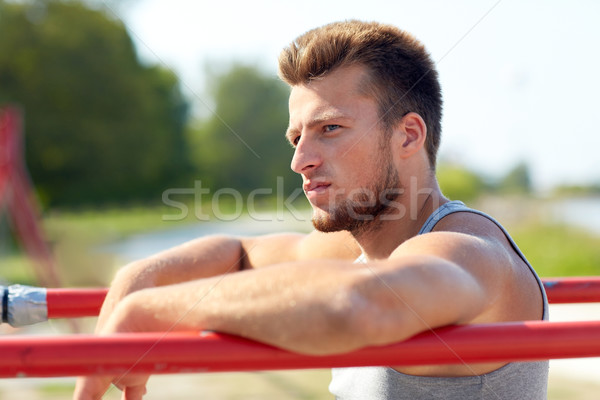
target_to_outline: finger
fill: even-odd
[[[110,378],[99,376],[91,376],[89,377],[79,377],[77,380],[74,392],[73,399],[76,400],[99,400],[109,387],[111,382]]]
[[[113,380],[112,383],[118,388],[123,391],[128,387],[135,387],[140,386],[144,387],[147,383],[150,376],[149,375],[135,374],[127,374],[119,377]]]
[[[145,385],[141,385],[137,386],[127,386],[123,392],[122,400],[142,400],[143,396],[144,395],[145,395],[147,390]]]

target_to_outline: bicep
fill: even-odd
[[[498,285],[509,277],[512,270],[512,263],[510,255],[501,243],[493,237],[485,237],[456,232],[448,232],[434,232],[414,237],[401,245],[391,254],[390,259],[401,259],[408,256],[418,255],[432,256],[456,266],[460,272],[460,276],[469,276],[487,292],[492,293]]]
[[[275,234],[244,238],[241,239],[244,254],[243,269],[258,268],[270,265],[288,262],[318,259],[335,259],[346,260],[355,259],[360,253],[360,249],[348,232],[325,233],[314,231],[308,234],[290,233]]]
[[[411,239],[394,251],[388,260],[366,264],[367,272],[372,275],[370,294],[377,298],[383,313],[378,318],[389,323],[389,332],[393,335],[393,327],[402,325],[404,334],[409,336],[418,332],[446,325],[468,323],[487,311],[501,294],[502,281],[506,272],[501,260],[502,254],[484,240],[466,235],[445,232],[425,235]]]
[[[467,323],[483,311],[485,299],[482,286],[460,266],[439,257],[427,255],[411,255],[404,258],[366,264],[367,274],[372,276],[364,280],[364,293],[369,302],[377,306],[371,309],[365,325],[370,325],[379,332],[371,332],[370,336],[376,337],[379,342],[372,344],[383,344],[405,339],[417,333],[448,325]]]

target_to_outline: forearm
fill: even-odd
[[[421,331],[455,323],[465,323],[478,314],[484,301],[481,291],[470,276],[455,264],[436,257],[426,256],[409,256],[389,262],[372,262],[367,265],[338,260],[315,260],[307,262],[293,262],[216,277],[139,291],[125,298],[116,310],[106,332],[211,330],[238,335],[294,351],[311,354],[329,354],[346,352],[370,345],[381,345],[403,340]]]
[[[99,331],[116,306],[123,298],[132,293],[143,289],[168,285],[240,271],[245,254],[241,242],[237,238],[222,236],[212,236],[194,240],[144,259],[129,264],[118,271],[111,285],[100,314],[97,331]]]
[[[96,330],[99,334],[107,334],[115,332],[139,330],[143,331],[198,330],[213,324],[209,315],[198,315],[198,310],[206,311],[205,307],[214,307],[218,301],[215,297],[221,290],[213,292],[223,278],[238,275],[229,273],[245,270],[251,270],[256,267],[294,259],[297,253],[294,243],[301,239],[302,235],[281,235],[273,245],[267,246],[266,242],[273,242],[274,236],[269,241],[258,238],[244,239],[240,240],[228,237],[209,237],[190,242],[147,259],[131,264],[119,271],[113,283],[102,308]],[[99,399],[108,387],[112,379],[108,377],[79,378],[75,392],[75,399]],[[126,388],[127,395],[131,395],[131,390],[143,393],[146,376],[141,380],[121,375],[114,383]],[[208,297],[205,302],[203,296]]]
[[[109,327],[110,331],[159,331],[212,330],[239,335],[295,351],[314,354],[344,352],[360,347],[363,343],[358,316],[367,314],[361,309],[365,304],[351,289],[358,267],[347,262],[333,261],[316,261],[310,265],[299,263],[292,263],[220,277],[200,280],[171,286],[144,290],[127,297],[117,309]]]

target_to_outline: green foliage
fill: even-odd
[[[159,193],[189,170],[184,139],[187,106],[180,92],[177,78],[171,71],[156,67],[142,66],[138,60],[131,39],[122,23],[76,1],[64,2],[54,1],[7,4],[0,1],[0,102],[18,103],[25,112],[26,159],[30,172],[42,199],[50,206],[75,205],[83,203],[102,203],[151,197],[160,198]]]
[[[516,194],[527,194],[531,192],[532,186],[530,174],[528,165],[524,162],[520,162],[509,171],[500,181],[497,186],[497,188],[500,192]]]
[[[479,174],[459,164],[441,163],[437,169],[437,176],[440,187],[445,196],[451,199],[463,200],[468,202],[476,199],[481,195],[485,193],[520,195],[530,194],[532,191],[532,184],[529,169],[526,163],[523,162],[516,165],[504,176],[499,179],[490,182]]]
[[[486,189],[485,183],[482,177],[462,166],[455,164],[442,164],[437,167],[437,176],[440,187],[445,196],[450,199],[468,202],[473,200],[480,196]]]
[[[215,109],[211,116],[200,123],[196,130],[191,133],[191,138],[196,166],[201,172],[199,176],[205,186],[211,186],[215,190],[222,188],[233,188],[244,193],[260,188],[273,190],[272,194],[276,194],[277,177],[283,177],[283,193],[288,193],[300,186],[300,180],[289,168],[293,151],[286,141],[284,136],[288,121],[287,101],[289,93],[287,88],[274,76],[267,75],[255,67],[245,65],[235,64],[226,72],[212,75],[207,79],[213,83],[211,88]]]

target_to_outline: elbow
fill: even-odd
[[[156,281],[157,277],[150,266],[142,260],[133,262],[124,266],[117,271],[111,284],[111,288],[120,288],[123,292],[124,295],[149,287],[157,286]]]
[[[118,303],[112,311],[109,320],[100,333],[108,334],[113,333],[122,333],[139,332],[154,331],[158,329],[156,318],[156,314],[151,307],[147,307],[148,301],[144,295],[144,291],[137,291],[126,296]]]
[[[387,345],[405,340],[426,329],[424,322],[404,300],[401,296],[385,285],[375,276],[353,285],[350,296],[353,300],[351,309],[348,313],[347,319],[344,323],[353,334],[356,348],[371,346]]]
[[[310,329],[300,329],[292,333],[292,337],[283,338],[277,345],[292,351],[315,356],[347,353],[368,346],[368,330],[365,326],[367,311],[363,297],[350,285],[342,285],[336,290],[329,292],[327,296],[315,301],[309,308],[315,307],[319,310],[309,321],[314,327]]]
[[[303,353],[314,355],[337,354],[346,353],[370,346],[383,345],[398,341],[411,336],[396,317],[392,322],[390,315],[394,313],[380,304],[376,299],[365,294],[360,285],[351,285],[337,292],[323,311],[323,319],[319,335],[312,340],[306,341],[308,347],[294,349]]]

